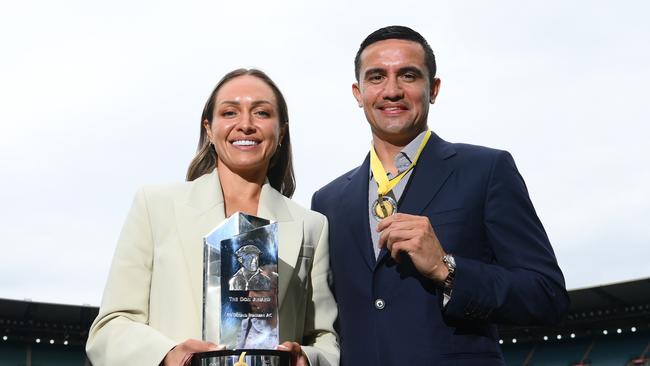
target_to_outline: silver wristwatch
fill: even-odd
[[[444,293],[450,296],[453,285],[455,274],[456,267],[456,263],[454,258],[452,254],[447,254],[442,257],[443,263],[447,266],[448,270],[448,275],[444,281]]]

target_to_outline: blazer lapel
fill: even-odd
[[[203,283],[203,237],[225,219],[225,208],[223,196],[217,171],[214,171],[195,180],[187,194],[176,202],[176,220],[181,238],[185,263],[188,269],[190,285],[192,289],[195,308],[199,317],[202,313]],[[278,265],[279,277],[279,288],[278,301],[282,304],[289,283],[292,276],[303,241],[303,221],[293,218],[285,201],[286,198],[272,188],[267,182],[262,188],[258,208],[257,216],[278,222],[279,261]]]
[[[262,190],[259,201],[257,216],[278,222],[278,249],[279,253],[278,264],[278,273],[279,277],[278,290],[278,303],[282,306],[283,300],[286,295],[288,286],[298,259],[299,253],[302,247],[303,237],[303,222],[301,219],[293,218],[286,203],[287,198],[272,188],[268,182],[262,188]]]
[[[344,230],[342,237],[351,238],[345,242],[349,242],[359,250],[365,264],[372,270],[375,264],[375,256],[372,241],[370,234],[368,204],[367,200],[368,196],[369,172],[369,155],[367,155],[362,165],[354,171],[348,176],[349,182],[347,186],[342,189],[341,207],[336,211],[346,216],[337,219],[342,221]]]
[[[184,258],[189,274],[189,282],[193,293],[194,307],[200,319],[202,312],[203,284],[203,237],[225,219],[223,197],[216,169],[214,171],[195,180],[185,196],[180,198],[175,204],[178,229],[181,239]]]
[[[433,133],[429,141],[425,147],[413,172],[406,190],[398,207],[398,211],[418,215],[427,207],[453,172],[454,168],[449,158],[456,154],[453,146]]]
[[[455,151],[452,145],[442,139],[433,132],[432,136],[423,150],[410,178],[406,189],[402,195],[400,202],[398,204],[398,212],[406,213],[416,215],[420,215],[433,199],[453,172],[453,164],[447,159],[455,155]],[[389,252],[383,247],[378,256],[376,269]]]

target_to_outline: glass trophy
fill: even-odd
[[[277,223],[253,216],[237,212],[218,226],[204,237],[203,340],[227,346],[227,350],[199,353],[195,354],[192,360],[192,366],[290,366],[290,357],[289,352],[274,350],[279,343],[278,290],[278,240]]]

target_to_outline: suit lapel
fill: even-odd
[[[176,220],[181,239],[184,258],[189,274],[189,282],[192,290],[195,310],[200,319],[202,312],[203,284],[203,237],[225,219],[223,197],[216,169],[214,171],[195,180],[185,196],[181,197],[175,204]]]
[[[398,205],[398,212],[406,213],[416,215],[421,215],[424,210],[434,198],[449,177],[453,172],[454,168],[449,158],[456,154],[452,145],[442,139],[433,132],[431,137],[424,149],[415,167],[404,192]],[[377,267],[387,255],[389,253],[385,247],[380,251],[377,261]]]
[[[399,205],[399,212],[420,215],[433,199],[449,177],[453,172],[454,168],[449,158],[456,153],[452,145],[442,139],[433,133],[430,139],[423,151],[410,179],[410,181]]]
[[[348,176],[349,182],[347,186],[342,189],[341,206],[337,212],[341,213],[343,217],[337,218],[342,221],[342,226],[345,231],[342,235],[342,237],[351,239],[346,241],[358,249],[364,262],[371,271],[375,264],[375,256],[372,241],[370,234],[368,204],[367,200],[368,196],[369,170],[369,155],[367,155],[362,165]]]
[[[291,214],[286,202],[286,198],[270,186],[268,182],[263,186],[259,201],[257,216],[270,220],[277,221],[278,225],[278,249],[279,253],[278,266],[279,281],[278,286],[278,300],[281,307],[286,294],[288,286],[294,271],[303,240],[303,221],[299,219],[294,219]]]

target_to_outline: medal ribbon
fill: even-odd
[[[408,168],[397,176],[390,180],[388,178],[381,162],[377,155],[373,145],[370,151],[370,162],[374,180],[378,183],[378,194],[380,198],[385,195],[393,189],[410,170],[414,168],[418,160],[420,155],[431,135],[431,131],[429,129],[425,134],[423,139],[411,163]]]
[[[238,361],[233,365],[235,366],[248,366],[248,365],[245,361],[246,352],[243,352],[240,356]]]

